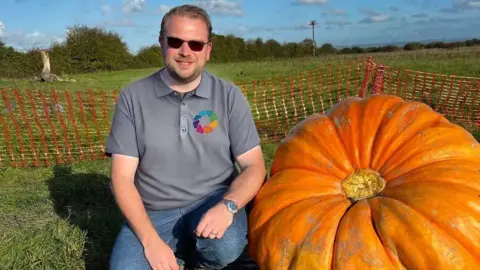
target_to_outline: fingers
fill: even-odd
[[[161,264],[162,265],[158,268],[154,268],[156,269],[161,270],[179,270],[179,266],[176,261],[177,260],[172,260],[174,261],[169,261],[165,263]]]
[[[212,230],[208,235],[207,237],[211,239],[215,239],[220,237],[218,237],[219,233],[218,230],[212,229]]]
[[[169,261],[162,263],[161,264],[151,268],[154,270],[178,270],[180,269],[178,264],[177,264],[176,260],[172,261]]]
[[[152,258],[148,259],[150,265],[153,270],[179,270],[180,268],[177,262],[177,260],[173,252],[169,254],[164,253],[163,255],[168,257],[160,257]],[[161,251],[160,254],[162,253]]]
[[[217,234],[219,234],[212,231],[208,236],[208,238],[213,239],[217,238]]]
[[[221,239],[223,237],[225,230],[223,230],[219,232],[216,236],[216,238]]]
[[[203,216],[200,221],[199,224],[198,224],[195,232],[198,237],[200,237],[201,236],[203,232],[206,228],[208,221],[208,219]]]
[[[230,225],[233,220],[233,216],[222,207],[214,207],[208,211],[203,215],[196,228],[194,233],[199,237],[214,239],[218,238],[218,239],[222,238],[225,231]]]
[[[214,235],[213,227],[211,223],[207,223],[203,230],[201,231],[200,232],[199,236],[206,238],[211,237],[209,236],[213,233]]]
[[[212,221],[208,222],[209,221],[201,221],[195,232],[198,237],[208,238],[212,239],[221,238],[222,235],[223,237],[223,231],[224,230],[216,228],[219,227],[214,225]]]
[[[164,264],[162,265],[158,268],[154,268],[154,270],[179,270],[179,266],[178,265],[174,265]]]
[[[177,263],[176,262],[172,262],[174,263],[170,264],[170,268],[167,269],[169,270],[179,270],[179,267]]]
[[[206,229],[202,232],[201,236],[205,238],[215,239],[219,239],[223,235],[222,230],[216,229],[210,229],[208,226],[207,229]]]
[[[172,269],[168,263],[164,263],[162,264],[157,268],[154,269],[163,270],[170,270]]]
[[[195,232],[198,237],[202,237],[206,238],[210,237],[210,233],[211,234],[213,229],[212,225],[213,221],[206,215],[204,215],[201,219],[198,225]]]

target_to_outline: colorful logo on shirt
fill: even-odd
[[[210,110],[203,110],[196,115],[194,119],[193,125],[194,127],[198,133],[209,133],[213,131],[217,126],[217,115],[213,112]],[[200,120],[203,118],[208,118],[209,120],[208,124],[203,124],[205,125],[200,124]],[[204,122],[205,123],[205,119]]]

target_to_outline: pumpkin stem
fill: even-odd
[[[379,173],[373,170],[369,169],[360,169],[355,171],[346,178],[341,183],[343,190],[348,198],[355,202],[356,201],[373,197],[380,193],[384,188],[387,182],[381,177]]]

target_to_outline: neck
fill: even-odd
[[[161,71],[161,76],[166,84],[174,90],[178,92],[183,93],[190,91],[194,89],[199,85],[201,80],[201,76],[199,76],[193,80],[188,82],[180,81],[177,80],[172,77],[169,73],[167,69],[164,69],[162,73]]]

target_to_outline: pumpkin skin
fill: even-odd
[[[386,95],[376,95],[363,98],[351,98],[344,100],[324,114],[313,115],[297,125],[279,144],[273,160],[269,178],[256,196],[249,217],[249,253],[261,269],[479,269],[480,262],[480,145],[470,133],[461,127],[452,123],[423,103],[405,101],[399,97]]]

